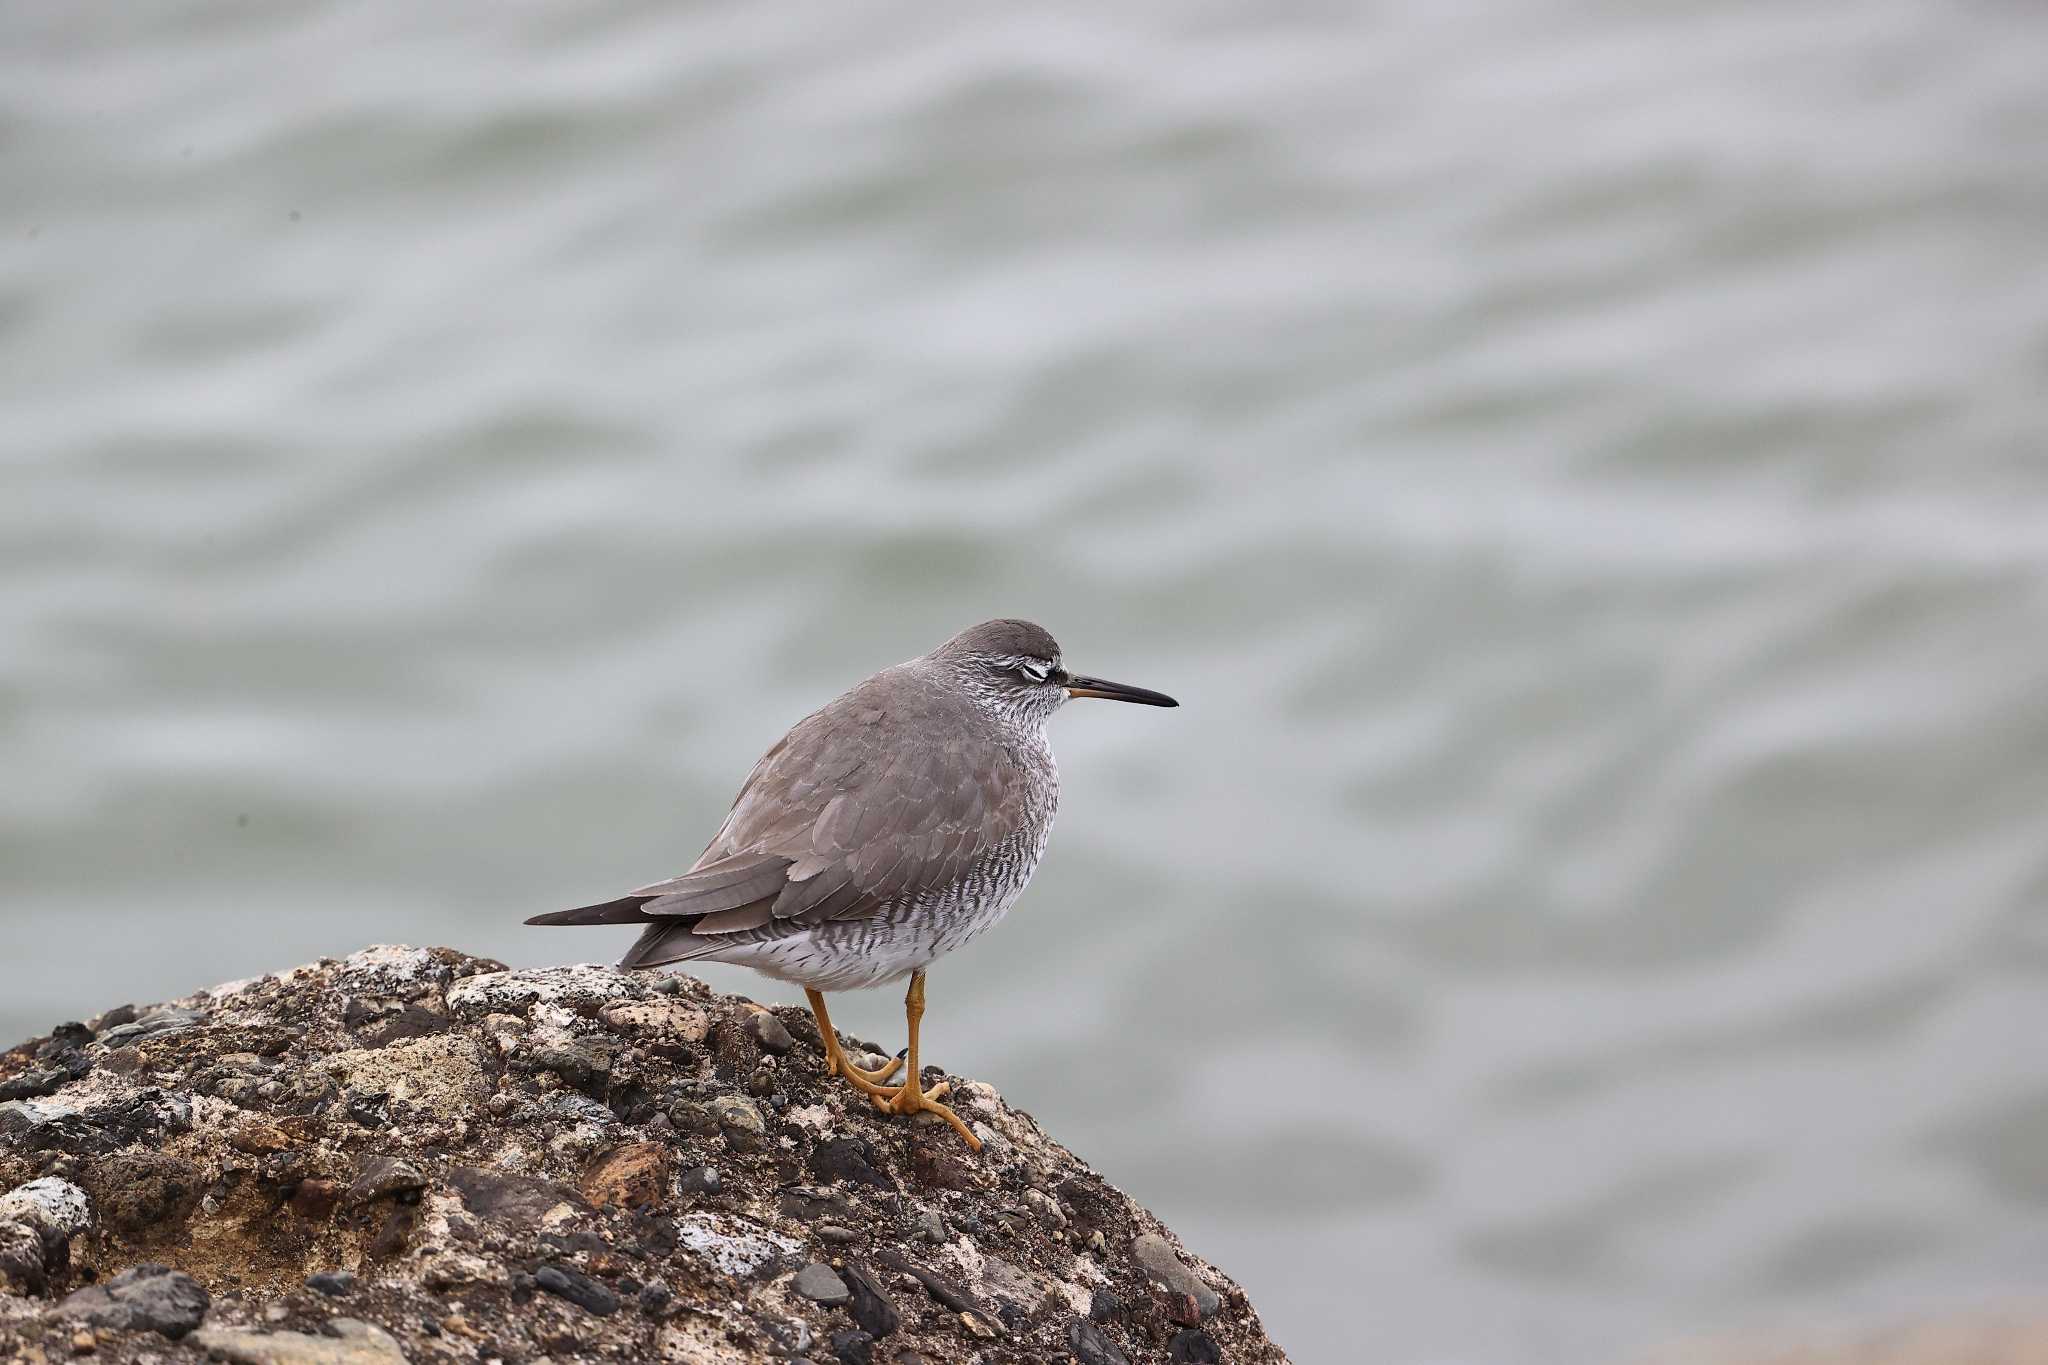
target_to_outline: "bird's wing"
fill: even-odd
[[[902,896],[946,885],[967,875],[988,852],[1017,834],[1024,823],[1023,802],[1012,799],[1026,775],[1007,747],[985,738],[976,717],[959,713],[971,703],[931,688],[874,679],[799,723],[757,763],[710,846],[689,872],[603,904],[536,918],[535,923],[644,923],[649,928],[622,965],[640,966],[714,955],[722,945],[782,937],[828,921],[866,918]]]

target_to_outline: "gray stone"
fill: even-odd
[[[851,1296],[848,1287],[838,1274],[822,1263],[813,1262],[803,1267],[792,1279],[791,1288],[798,1294],[824,1306],[831,1307],[847,1303]]]
[[[175,1340],[194,1330],[203,1319],[211,1303],[209,1292],[194,1278],[159,1264],[142,1264],[125,1271],[103,1284],[86,1287],[71,1293],[56,1310],[60,1316],[81,1319],[93,1326],[126,1331],[154,1331]]]
[[[1212,1316],[1220,1306],[1220,1296],[1212,1289],[1182,1261],[1164,1237],[1149,1233],[1132,1240],[1132,1252],[1134,1257],[1152,1277],[1165,1284],[1170,1291],[1193,1295],[1200,1315],[1204,1318]]]
[[[117,1049],[126,1047],[141,1040],[190,1028],[203,1021],[206,1017],[203,1012],[191,1009],[165,1008],[150,1013],[134,1021],[108,1030],[99,1037],[98,1041],[107,1047]]]
[[[787,1028],[772,1012],[754,1012],[748,1022],[749,1029],[765,1051],[777,1055],[787,1054],[794,1046],[794,1040]]]

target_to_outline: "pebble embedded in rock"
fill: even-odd
[[[832,1334],[831,1343],[835,1358],[843,1365],[872,1365],[874,1338],[867,1332],[860,1330],[845,1330]]]
[[[714,1100],[709,1107],[710,1113],[721,1127],[728,1130],[741,1130],[755,1137],[765,1135],[766,1125],[759,1108],[752,1100],[740,1095],[723,1095]]]
[[[788,1053],[794,1046],[794,1040],[787,1028],[773,1013],[763,1011],[754,1013],[748,1021],[748,1028],[764,1050],[772,1054],[781,1055]]]
[[[1067,1325],[1066,1337],[1069,1348],[1081,1365],[1129,1365],[1128,1357],[1112,1343],[1095,1323],[1086,1319],[1076,1318]]]
[[[342,1297],[351,1292],[355,1284],[355,1275],[345,1270],[316,1272],[305,1281],[308,1288],[329,1297]]]
[[[582,1191],[592,1204],[602,1207],[608,1205],[631,1209],[653,1204],[666,1195],[670,1152],[663,1143],[639,1142],[616,1147],[597,1158],[586,1171],[581,1185]]]
[[[408,1162],[389,1156],[375,1156],[364,1163],[357,1176],[346,1192],[345,1201],[352,1206],[365,1204],[386,1197],[407,1201],[414,1200],[427,1184],[426,1176]]]
[[[238,1330],[201,1328],[190,1336],[189,1342],[214,1357],[239,1365],[407,1365],[407,1359],[396,1340],[380,1329],[370,1328],[371,1334],[325,1337],[293,1332],[262,1333]]]
[[[857,1182],[885,1190],[894,1190],[895,1184],[874,1165],[874,1154],[871,1145],[858,1138],[846,1137],[820,1143],[813,1148],[808,1161],[811,1169],[820,1180]]]
[[[158,1264],[146,1263],[132,1267],[102,1284],[75,1290],[56,1310],[63,1317],[81,1318],[92,1326],[125,1331],[154,1331],[175,1341],[199,1326],[212,1302],[208,1291],[193,1277]]]
[[[599,1316],[609,1316],[619,1307],[616,1295],[599,1281],[571,1268],[551,1264],[540,1267],[534,1274],[534,1282],[541,1289],[578,1305]]]
[[[1151,1276],[1165,1284],[1172,1292],[1192,1295],[1202,1319],[1212,1316],[1220,1306],[1220,1296],[1212,1289],[1182,1261],[1165,1238],[1154,1232],[1136,1237],[1132,1243],[1132,1255]]]
[[[874,1338],[884,1338],[896,1332],[901,1325],[901,1314],[879,1279],[867,1267],[849,1261],[839,1273],[850,1295],[849,1312],[859,1326]]]
[[[650,1317],[663,1317],[673,1303],[673,1293],[664,1281],[658,1278],[643,1285],[637,1297],[637,1306],[642,1313]]]
[[[1169,1359],[1177,1365],[1221,1365],[1223,1359],[1218,1345],[1207,1332],[1199,1328],[1187,1328],[1175,1334],[1169,1343]]]
[[[792,1279],[791,1287],[797,1294],[828,1307],[847,1303],[852,1296],[846,1284],[832,1268],[821,1263],[813,1262],[803,1267]]]
[[[678,1188],[686,1194],[718,1195],[722,1190],[722,1179],[718,1169],[708,1166],[699,1166],[685,1172],[678,1178]]]

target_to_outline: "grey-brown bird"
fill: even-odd
[[[1000,920],[1027,885],[1046,847],[1060,792],[1046,722],[1070,698],[1100,698],[1166,707],[1178,704],[1163,693],[1068,672],[1052,635],[1029,621],[1002,618],[970,627],[928,654],[879,672],[798,723],[757,762],[719,830],[689,871],[608,902],[534,917],[529,925],[641,924],[645,929],[619,965],[639,969],[697,960],[737,963],[803,986],[824,1042],[827,1076],[839,1074],[887,1113],[940,1113],[976,1151],[980,1141],[941,1099],[946,1085],[921,1089],[918,1050],[926,967]],[[855,1067],[837,1043],[823,992],[878,986],[907,976],[908,1076],[888,1085],[902,1058],[874,1072]]]

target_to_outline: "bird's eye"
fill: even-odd
[[[1050,671],[1049,665],[1035,661],[1025,660],[1018,663],[1017,670],[1026,680],[1035,683],[1042,683],[1046,681]]]

